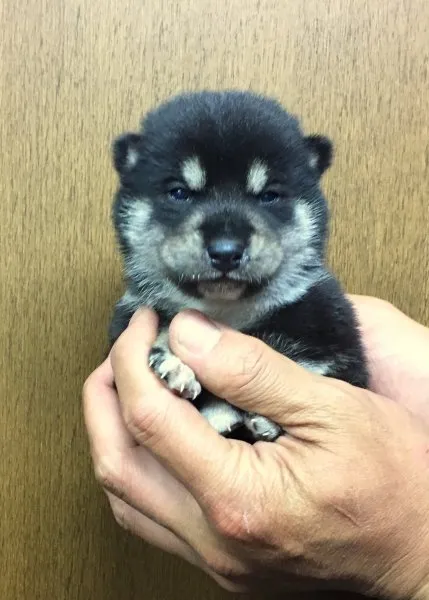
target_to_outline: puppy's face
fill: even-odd
[[[126,134],[117,139],[114,146],[115,165],[121,181],[115,208],[115,222],[124,253],[129,276],[147,285],[159,278],[167,279],[188,296],[217,300],[232,301],[256,293],[276,279],[296,279],[321,264],[326,233],[326,206],[318,184],[321,175],[331,162],[331,143],[320,136],[305,137],[300,130],[297,121],[273,101],[246,93],[218,93],[212,92],[179,96],[148,115],[141,134]]]

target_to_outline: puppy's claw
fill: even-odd
[[[197,380],[193,371],[175,356],[167,350],[164,351],[154,348],[149,359],[149,364],[154,371],[168,386],[171,390],[177,392],[184,398],[190,400],[194,401],[201,392],[201,386]]]
[[[252,434],[255,440],[268,441],[275,441],[278,437],[282,435],[283,431],[281,427],[266,417],[252,413],[248,413],[245,417],[244,422],[246,427]]]

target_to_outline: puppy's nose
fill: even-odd
[[[239,267],[243,257],[245,246],[241,241],[233,238],[228,238],[224,237],[213,240],[207,249],[211,264],[214,268],[225,273],[233,270]]]

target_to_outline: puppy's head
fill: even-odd
[[[275,281],[285,288],[301,284],[323,261],[327,220],[327,208],[318,182],[331,162],[332,148],[330,140],[321,136],[305,136],[296,120],[275,101],[247,92],[201,92],[177,96],[149,113],[143,122],[141,132],[124,134],[114,141],[114,162],[120,181],[114,212],[115,225],[124,255],[127,273],[138,287],[157,286],[160,280],[166,280],[186,296],[231,301],[257,293]]]

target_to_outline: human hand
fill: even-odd
[[[364,345],[369,361],[371,379],[370,386],[372,391],[392,399],[406,407],[429,424],[429,329],[414,321],[388,302],[376,298],[364,296],[349,296],[355,308],[361,327]]]
[[[310,374],[254,339],[223,329],[214,331],[220,337],[213,349],[204,353],[186,350],[180,341],[183,331],[197,334],[197,325],[189,326],[189,314],[178,315],[171,327],[172,350],[193,368],[205,387],[245,409],[257,411],[281,423],[290,434],[271,444],[260,442],[252,446],[219,437],[189,403],[175,397],[146,368],[147,354],[156,334],[156,320],[148,311],[138,316],[119,340],[111,356],[113,371],[108,360],[88,380],[84,391],[85,413],[98,478],[107,490],[117,520],[143,538],[202,567],[227,589],[286,588],[292,589],[346,587],[391,598],[426,598],[423,583],[429,576],[429,535],[427,519],[429,512],[429,431],[399,404],[336,381]],[[209,342],[208,332],[199,339]],[[113,372],[118,392],[113,388]]]

